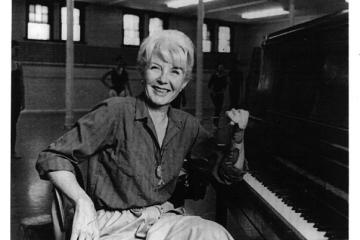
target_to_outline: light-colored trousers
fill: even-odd
[[[181,215],[179,211],[173,207],[171,203],[167,202],[163,204],[140,209],[136,209],[119,211],[111,211],[99,210],[97,213],[97,219],[100,231],[100,240],[133,240],[137,239],[156,240],[233,240],[232,236],[220,225],[212,221],[203,219],[197,216],[189,216]]]

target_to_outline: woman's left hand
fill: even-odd
[[[226,116],[230,119],[230,124],[233,125],[237,124],[239,128],[243,130],[246,128],[248,121],[249,116],[249,112],[245,110],[241,109],[234,109],[234,108],[230,110],[225,112]]]
[[[244,155],[244,148],[242,140],[244,134],[244,130],[247,125],[249,116],[249,112],[245,110],[241,109],[232,109],[225,112],[226,116],[230,119],[230,125],[237,125],[238,129],[234,133],[233,140],[231,148],[226,152],[224,152],[224,155],[214,168],[213,174],[220,183],[229,184],[241,181],[243,179],[243,175],[246,173],[246,169],[244,169],[245,156]],[[241,139],[237,139],[237,135],[241,135]]]

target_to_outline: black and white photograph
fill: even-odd
[[[7,57],[7,79],[2,87],[9,97],[4,101],[8,106],[8,123],[3,124],[8,156],[9,167],[3,166],[9,180],[9,214],[4,217],[9,223],[9,240],[302,240],[349,240],[356,221],[350,222],[351,210],[354,182],[350,182],[350,175],[357,175],[348,151],[358,147],[349,137],[354,136],[350,105],[357,107],[349,88],[350,70],[357,67],[349,57],[360,54],[349,42],[349,11],[353,0],[12,0],[10,4],[9,38],[3,55]]]

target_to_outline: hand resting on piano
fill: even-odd
[[[249,116],[249,112],[245,110],[241,109],[232,109],[225,112],[226,116],[230,119],[230,124],[234,126],[234,129],[230,149],[226,150],[225,154],[220,158],[220,160],[215,167],[213,174],[217,180],[221,183],[228,184],[241,181],[243,177],[247,170],[247,164],[245,164],[244,146],[243,142],[244,132],[247,125]]]

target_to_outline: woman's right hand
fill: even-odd
[[[96,211],[92,201],[88,198],[82,198],[78,200],[77,199],[75,207],[75,212],[73,220],[71,239],[70,240],[99,240],[99,230]]]
[[[59,171],[53,171],[48,173],[49,178],[53,182],[56,187],[72,200],[75,204],[75,213],[73,219],[72,229],[71,240],[99,240],[99,229],[97,219],[97,214],[93,203],[90,197],[86,193],[80,186],[77,181],[75,175],[69,171],[61,170]]]

